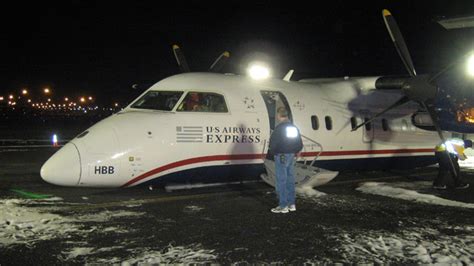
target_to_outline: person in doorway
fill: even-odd
[[[446,189],[445,177],[450,173],[454,181],[454,187],[458,189],[464,189],[469,187],[469,184],[462,181],[460,174],[461,174],[459,165],[457,160],[464,160],[468,158],[464,153],[465,148],[472,148],[472,140],[449,140],[444,143],[438,144],[435,148],[435,156],[438,162],[439,168],[437,177],[433,183],[433,188],[438,189]]]
[[[295,154],[301,151],[303,147],[302,139],[299,130],[288,118],[288,111],[283,107],[278,107],[276,116],[278,124],[272,133],[270,138],[269,153],[274,156],[276,177],[275,186],[276,192],[278,196],[279,204],[277,207],[271,209],[271,212],[276,213],[287,213],[290,211],[296,211],[295,198],[295,187],[294,160]]]

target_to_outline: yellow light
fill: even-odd
[[[25,89],[23,89],[22,92],[23,95],[27,95],[28,93],[29,92]]]
[[[43,90],[45,94],[49,94],[50,93],[50,89],[48,88],[44,88],[44,90]]]
[[[80,102],[85,102],[85,98],[83,97],[81,97],[80,100]]]
[[[469,76],[474,77],[474,54],[473,54],[469,57],[467,65],[467,72]]]

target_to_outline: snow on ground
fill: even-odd
[[[200,245],[193,245],[186,247],[168,245],[165,249],[159,251],[148,249],[141,249],[134,254],[133,257],[124,260],[120,258],[99,259],[96,263],[114,264],[129,265],[152,265],[180,263],[180,265],[188,263],[201,263],[212,262],[218,257],[214,254],[214,250],[203,249]]]
[[[419,189],[417,190],[429,189],[431,186],[431,182],[424,181],[422,182],[414,182],[408,183],[404,182],[394,183],[372,182],[367,182],[358,187],[357,190],[364,193],[377,195],[423,203],[440,205],[453,207],[470,208],[474,208],[474,203],[467,203],[445,199],[434,195],[420,193],[411,189]]]
[[[59,238],[66,238],[71,235],[79,235],[83,236],[98,229],[95,227],[86,227],[80,224],[86,222],[105,222],[117,218],[142,215],[145,213],[126,211],[103,211],[99,213],[77,215],[65,217],[56,213],[67,207],[56,202],[56,206],[51,206],[51,203],[60,200],[60,198],[40,200],[14,199],[6,199],[0,200],[1,211],[0,212],[0,247],[7,247],[14,244],[22,244],[30,246],[39,241],[49,240]],[[113,230],[106,226],[100,230],[107,231]],[[112,227],[116,232],[124,229]]]
[[[401,261],[405,262],[408,260],[418,264],[463,265],[473,265],[474,261],[474,227],[451,227],[446,224],[443,228],[457,231],[457,235],[445,234],[437,229],[424,227],[416,227],[403,230],[397,234],[391,232],[377,231],[347,232],[334,237],[342,244],[339,250],[345,261],[353,263],[367,263],[384,264],[388,262]]]
[[[326,195],[326,193],[316,190],[314,188],[307,186],[305,187],[296,187],[296,192],[299,197],[306,198],[316,198],[321,197]]]
[[[130,258],[124,259],[115,258],[99,261],[105,263],[119,263],[126,265],[141,263],[152,264],[164,262],[170,263],[175,262],[185,263],[190,262],[204,262],[211,261],[216,258],[212,250],[203,249],[197,244],[189,247],[169,246],[163,250],[153,250],[149,248],[141,248],[137,250],[129,250],[125,241],[122,245],[109,247],[96,247],[93,243],[89,243],[88,234],[121,234],[130,233],[132,229],[124,227],[111,226],[108,222],[116,219],[119,220],[124,217],[138,217],[146,214],[142,212],[124,211],[105,211],[90,213],[76,213],[70,216],[64,216],[57,213],[69,213],[70,208],[79,204],[63,203],[61,197],[41,200],[19,199],[6,199],[0,200],[0,248],[8,248],[14,245],[24,245],[32,249],[37,242],[56,239],[63,240],[68,247],[57,257],[62,261],[73,261],[77,258],[81,258],[95,254],[107,253],[116,250],[131,254]],[[197,206],[187,206],[186,211],[198,212],[204,208]],[[84,224],[94,222],[94,226]],[[70,239],[79,239],[74,241]]]

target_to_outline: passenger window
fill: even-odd
[[[313,130],[318,130],[319,128],[319,120],[317,116],[316,115],[312,115],[314,116],[311,116],[311,122]]]
[[[372,129],[371,122],[370,122],[366,124],[365,123],[365,127],[367,131],[370,131]],[[369,118],[365,117],[364,120],[366,122],[370,120]]]
[[[356,117],[351,117],[350,120],[351,125],[351,129],[354,129],[357,125],[357,121]]]
[[[332,130],[332,120],[330,116],[325,116],[325,122],[327,131],[328,130]]]
[[[178,106],[177,111],[194,112],[213,112],[224,113],[228,112],[228,110],[223,96],[219,94],[215,93],[195,92],[189,92],[183,100]]]
[[[382,120],[382,127],[383,131],[388,131],[389,129],[388,121],[384,118]]]

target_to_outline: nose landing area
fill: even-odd
[[[44,164],[41,169],[40,174],[43,180],[49,183],[62,186],[74,186],[78,185],[80,179],[81,171],[81,163],[80,159],[79,152],[75,145],[71,143],[68,143],[58,151],[49,159]]]

